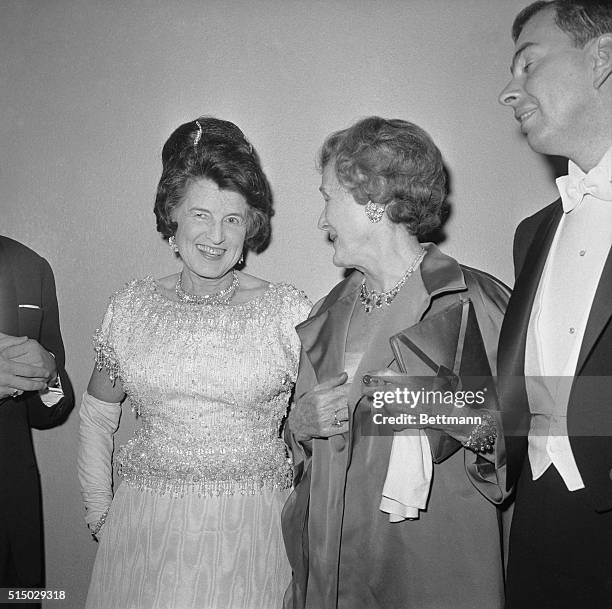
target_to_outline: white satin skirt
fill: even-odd
[[[290,582],[291,572],[285,553],[280,526],[280,513],[289,491],[267,490],[255,495],[224,495],[216,497],[201,497],[190,495],[180,498],[142,491],[122,483],[115,496],[106,523],[102,530],[85,609],[273,609],[282,607],[283,594]]]

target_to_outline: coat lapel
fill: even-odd
[[[611,249],[604,267],[593,302],[587,323],[580,351],[575,374],[579,375],[581,370],[594,346],[598,338],[612,317],[612,249]]]
[[[7,253],[0,239],[0,332],[12,335],[19,335],[19,331],[18,306],[16,288],[14,281],[11,262],[8,259]]]
[[[535,234],[527,254],[525,262],[516,282],[515,287],[505,317],[500,336],[500,348],[498,358],[498,375],[509,377],[524,376],[525,353],[527,332],[533,304],[539,283],[554,236],[558,224],[562,215],[562,209],[560,205],[555,207],[549,217],[543,221]]]
[[[336,287],[325,300],[320,310],[312,317],[298,325],[296,329],[303,348],[315,372],[318,384],[333,376],[341,373],[344,369],[344,357],[349,324],[352,312],[357,300],[360,282],[362,277],[360,273],[354,271],[347,279]]]
[[[518,477],[526,450],[526,435],[528,431],[530,418],[526,388],[524,380],[527,331],[534,301],[547,258],[557,227],[562,216],[562,207],[560,202],[541,223],[534,235],[523,265],[515,284],[501,329],[498,352],[498,391],[503,412],[503,420],[507,466],[507,489],[510,490]]]

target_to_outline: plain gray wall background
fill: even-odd
[[[522,0],[233,0],[0,0],[1,111],[0,116],[0,232],[23,242],[47,257],[55,271],[68,366],[79,399],[86,386],[93,362],[90,337],[101,319],[109,295],[133,277],[163,276],[179,268],[156,232],[152,206],[161,168],[160,150],[173,128],[204,113],[235,121],[257,148],[276,196],[273,242],[265,254],[249,257],[247,271],[274,281],[291,281],[315,301],[342,277],[331,263],[331,249],[315,225],[322,206],[315,154],[327,134],[369,114],[409,119],[426,128],[440,147],[452,177],[452,216],[444,228],[448,238],[441,247],[464,263],[481,268],[512,284],[511,241],[517,221],[557,197],[549,165],[528,149],[509,110],[497,104],[497,95],[507,81],[513,46],[508,32],[514,15],[527,3]],[[62,427],[34,434],[44,495],[48,589],[66,589],[69,600],[48,607],[82,608],[96,548],[85,526],[75,467],[79,404]],[[120,436],[125,439],[134,423],[129,408],[125,407]]]

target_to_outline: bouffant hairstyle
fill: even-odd
[[[361,120],[348,128],[334,133],[325,140],[319,155],[319,167],[321,171],[331,162],[334,166],[338,180],[352,195],[357,202],[364,205],[370,201],[384,206],[390,221],[404,225],[410,234],[420,236],[430,233],[440,226],[446,194],[446,176],[440,151],[426,132],[415,124],[399,119],[387,119],[374,116]]]
[[[173,218],[173,211],[182,203],[187,187],[195,180],[205,178],[215,182],[220,189],[231,190],[243,196],[248,204],[247,228],[245,247],[260,253],[269,244],[273,212],[271,189],[262,168],[257,154],[240,129],[232,122],[204,116],[179,126],[169,137],[162,150],[162,174],[158,185],[154,208],[157,221],[157,229],[166,240],[176,233],[177,225]]]
[[[527,22],[541,11],[549,8],[555,10],[555,24],[563,31],[570,35],[576,48],[582,48],[591,40],[601,35],[612,32],[612,2],[608,0],[554,0],[550,2],[539,0],[524,8],[515,18],[512,28],[512,36],[515,43]]]

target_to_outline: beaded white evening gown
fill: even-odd
[[[291,470],[279,431],[297,371],[300,343],[293,327],[307,317],[311,305],[303,294],[288,284],[271,285],[263,295],[245,304],[213,306],[173,302],[158,291],[153,278],[134,281],[113,296],[102,325],[94,339],[98,364],[120,379],[140,422],[133,438],[116,452],[114,462],[122,479],[100,537],[86,608],[93,609],[272,609],[278,607],[291,577],[280,530],[280,512],[291,483]]]

